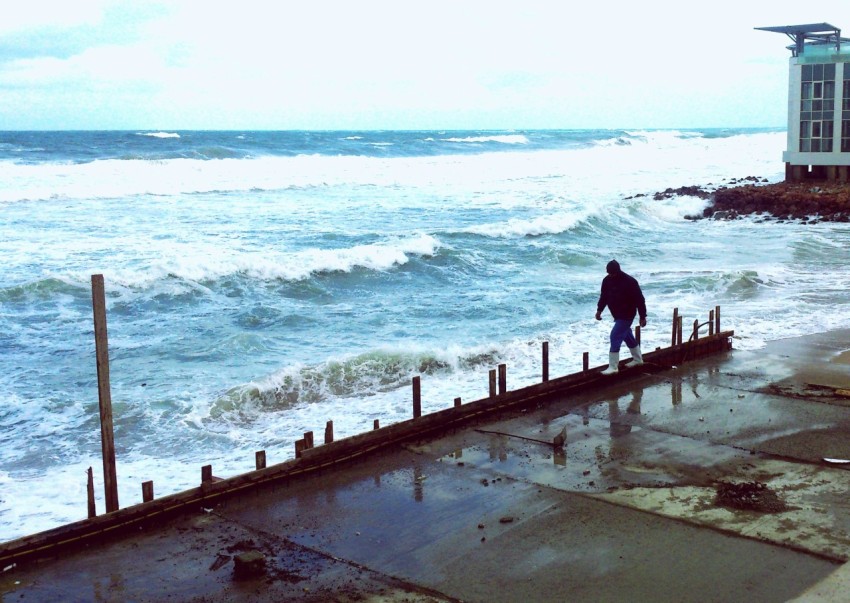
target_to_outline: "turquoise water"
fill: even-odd
[[[153,479],[158,496],[195,486],[204,463],[224,477],[253,469],[255,450],[266,449],[270,464],[291,458],[296,438],[333,420],[338,438],[410,417],[410,379],[421,374],[424,412],[486,396],[488,370],[506,362],[511,388],[539,380],[541,342],[549,341],[553,376],[578,370],[585,350],[594,366],[606,362],[608,323],[592,320],[604,266],[613,256],[642,283],[650,311],[643,347],[666,345],[674,306],[691,322],[721,304],[725,328],[735,328],[737,348],[758,348],[771,339],[848,326],[848,226],[839,224],[689,221],[684,216],[701,213],[706,201],[687,196],[654,202],[652,192],[685,185],[718,185],[748,175],[781,180],[785,132],[771,130],[631,131],[482,132],[66,132],[0,133],[0,250],[0,386],[6,397],[0,409],[0,539],[9,539],[82,518],[86,514],[85,469],[94,466],[99,498],[102,492],[90,277],[105,275],[120,504],[141,502],[141,482]]]

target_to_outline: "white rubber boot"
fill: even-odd
[[[639,345],[629,349],[633,359],[632,362],[633,365],[639,365],[643,364],[643,360],[641,350]]]
[[[602,372],[603,375],[607,375],[614,374],[618,372],[619,352],[609,352],[609,366],[604,370]]]

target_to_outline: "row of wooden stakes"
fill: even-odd
[[[489,394],[490,398],[507,393],[507,364],[499,364],[497,368],[489,370]],[[708,326],[708,335],[712,336],[715,332],[720,333],[720,305],[711,310],[707,322],[700,323],[698,319],[694,320],[693,329],[689,341],[698,339],[700,327]],[[679,315],[679,309],[674,307],[672,324],[671,347],[683,344],[683,317]],[[413,419],[421,418],[421,376],[414,376],[412,380]],[[295,442],[295,458],[301,458],[304,451],[314,447],[314,434],[312,430],[304,433],[302,438]],[[96,516],[93,475],[91,466],[87,471],[88,480],[87,489],[89,519]],[[545,340],[542,344],[542,382],[549,382],[549,342]],[[212,474],[212,465],[206,465],[201,468],[201,486],[222,480]],[[154,500],[154,487],[153,480],[142,482],[142,502],[150,502]],[[258,471],[267,467],[266,450],[255,451],[255,466]],[[328,444],[334,441],[333,421],[329,420],[326,424],[324,434],[324,443]],[[589,352],[584,352],[582,360],[582,373],[589,370]],[[640,345],[641,329],[639,325],[635,329],[635,338]],[[454,400],[454,407],[460,407],[463,400],[457,396]],[[374,419],[373,430],[380,429],[379,419]],[[116,488],[114,509],[107,508],[107,511],[117,510],[117,488]],[[104,338],[105,336],[105,317],[104,322]],[[100,284],[102,296],[102,280]],[[114,459],[112,469],[114,473]]]

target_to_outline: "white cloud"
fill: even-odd
[[[124,127],[464,127],[632,127],[740,124],[740,119],[763,120],[751,125],[778,125],[769,110],[779,89],[784,96],[788,54],[779,35],[753,31],[753,26],[815,21],[806,8],[786,0],[745,3],[720,0],[704,5],[678,5],[660,0],[579,5],[545,0],[527,0],[523,3],[471,0],[404,2],[383,0],[294,2],[183,0],[137,3],[128,0],[72,2],[35,0],[0,25],[0,93],[10,102],[20,98],[44,108],[85,104],[103,112],[102,119],[113,124],[117,115],[129,120]],[[26,127],[26,110],[0,102],[0,127]],[[4,33],[9,34],[30,43],[29,53],[2,59]],[[64,29],[74,43],[50,50],[45,36]],[[75,127],[77,116],[68,110],[52,115],[53,123]],[[819,13],[845,14],[833,0],[818,6]],[[87,124],[98,117],[92,108],[84,116]],[[774,115],[784,116],[784,97]]]
[[[45,0],[28,0],[24,2],[10,2],[5,5],[0,23],[0,36],[23,31],[48,28],[64,28],[87,24],[95,24],[101,20],[107,0],[79,0],[67,1]]]

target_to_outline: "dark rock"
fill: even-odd
[[[704,217],[712,216],[719,212],[733,212],[732,216],[763,214],[785,220],[802,220],[817,217],[819,221],[844,221],[850,219],[850,185],[835,183],[823,183],[813,187],[811,183],[799,183],[781,182],[767,185],[747,185],[730,188],[719,188],[713,193],[711,206],[703,211]]]

